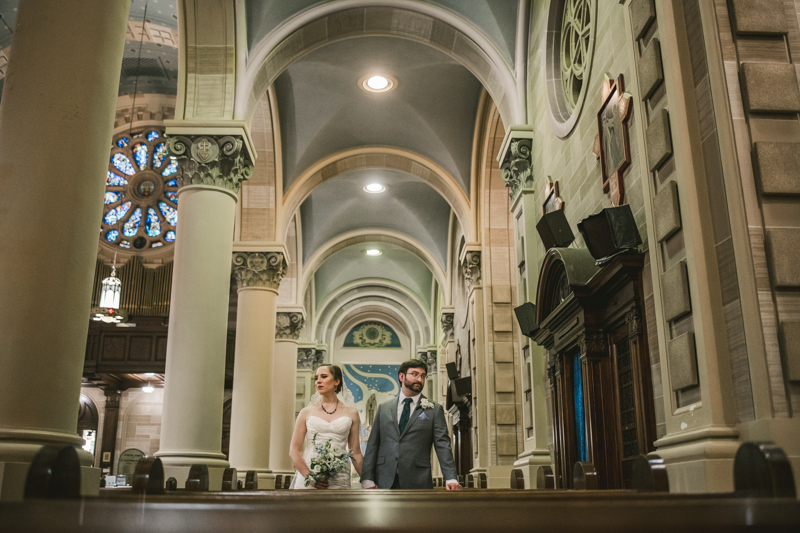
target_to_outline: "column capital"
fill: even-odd
[[[532,164],[532,140],[533,134],[532,127],[528,125],[512,125],[507,132],[497,157],[503,179],[509,189],[509,196],[513,200],[522,189],[529,189],[533,187]]]
[[[604,334],[600,332],[587,331],[578,336],[578,341],[582,358],[583,357],[590,356],[603,356],[608,355],[608,347],[606,337]]]
[[[462,252],[460,260],[462,271],[470,291],[476,287],[480,287],[482,282],[481,271],[481,253],[480,246],[467,245]]]
[[[221,187],[238,194],[241,181],[249,179],[253,173],[253,161],[248,149],[243,149],[245,141],[242,135],[204,135],[177,135],[168,137],[168,154],[178,162],[177,180],[180,187],[192,185],[207,185]]]
[[[233,259],[234,272],[239,289],[250,287],[259,287],[277,290],[288,267],[284,254],[280,252],[233,252]]]
[[[441,325],[443,330],[445,342],[454,341],[454,308],[443,308],[441,312]]]
[[[305,324],[305,317],[302,311],[297,310],[295,311],[278,311],[276,319],[276,339],[284,339],[297,341]]]
[[[324,362],[324,351],[311,347],[298,348],[297,359],[297,370],[315,370]]]

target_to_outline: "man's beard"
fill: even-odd
[[[404,385],[410,390],[416,392],[421,392],[423,388],[423,384],[418,382],[412,382],[404,381]]]

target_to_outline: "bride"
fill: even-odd
[[[333,448],[343,453],[349,449],[352,453],[352,462],[356,471],[360,476],[363,458],[360,446],[360,419],[357,409],[347,405],[336,395],[343,391],[343,376],[340,367],[333,365],[322,365],[317,370],[315,376],[315,384],[317,391],[310,404],[299,413],[290,445],[290,456],[296,468],[295,476],[290,488],[295,489],[313,488],[320,489],[351,489],[350,468],[325,481],[312,482],[306,488],[305,480],[310,471],[309,464],[315,450],[312,441],[315,435],[318,446],[330,440]]]

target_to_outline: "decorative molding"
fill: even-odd
[[[482,279],[481,276],[481,250],[467,250],[463,257],[461,263],[465,279],[470,290],[476,287],[480,287]]]
[[[607,345],[605,335],[601,333],[586,332],[580,335],[578,339],[581,355],[600,354],[607,354]]]
[[[319,366],[323,364],[325,355],[324,351],[313,348],[298,348],[297,365],[297,370],[316,370]]]
[[[517,194],[522,188],[533,188],[532,163],[531,151],[532,145],[532,140],[527,139],[512,139],[510,143],[509,148],[504,157],[501,167],[502,178],[509,189],[509,195],[511,199],[515,198]]]
[[[233,257],[234,274],[239,289],[250,287],[262,287],[277,290],[288,267],[284,254],[280,252],[234,252]]]
[[[444,338],[447,343],[454,340],[454,311],[442,311],[441,316],[441,324],[444,334]]]
[[[299,338],[300,333],[305,324],[305,319],[302,313],[298,312],[278,312],[276,319],[276,339],[285,339],[297,341]]]
[[[242,136],[180,136],[171,136],[168,141],[169,155],[178,161],[178,169],[176,176],[180,187],[191,185],[208,185],[221,187],[238,194],[241,181],[249,179],[253,173],[253,163],[247,150],[243,150],[244,141]]]

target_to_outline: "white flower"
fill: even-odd
[[[321,467],[319,466],[315,466],[314,470],[317,474],[318,473],[321,471]]]
[[[433,403],[429,402],[426,398],[421,398],[420,401],[420,406],[424,409],[431,409],[434,407]]]

